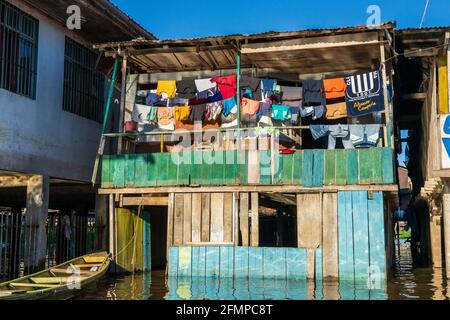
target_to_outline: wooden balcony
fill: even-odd
[[[393,151],[390,147],[353,150],[301,150],[289,155],[283,155],[266,151],[202,151],[175,153],[132,154],[122,155],[104,155],[102,159],[102,175],[101,180],[103,189],[111,189],[161,187],[235,186],[302,186],[306,188],[317,188],[329,186],[390,185],[395,184]]]

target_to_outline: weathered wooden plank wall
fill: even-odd
[[[243,279],[276,279],[307,280],[307,250],[300,248],[272,248],[250,247],[220,246],[181,246],[179,247],[172,247],[169,254],[170,260],[168,274],[171,277],[187,277],[191,278],[202,277],[208,277],[224,279],[230,278]],[[322,249],[311,249],[314,268],[310,279],[322,280]]]
[[[357,150],[302,150],[290,155],[273,154],[269,151],[246,151],[238,153],[234,151],[220,151],[187,153],[181,157],[192,160],[188,163],[173,161],[174,154],[168,153],[104,156],[102,162],[102,188],[173,186],[199,186],[242,185],[301,185],[307,187],[317,187],[337,185],[370,185],[391,184],[395,182],[393,167],[393,154],[391,148],[374,148]]]
[[[188,193],[184,194],[171,194],[169,197],[169,221],[167,233],[168,232],[169,246],[178,246],[190,244],[210,243],[215,244],[231,243],[233,232],[233,215],[234,199],[232,193]],[[236,209],[237,213],[240,210]]]
[[[199,197],[197,207],[204,207],[205,200],[208,208],[216,210],[207,210],[208,233],[203,235],[209,239],[195,244],[194,245],[205,246],[204,242],[209,243],[205,253],[210,262],[206,262],[206,269],[210,265],[214,270],[206,272],[215,275],[221,271],[214,269],[218,266],[227,271],[226,266],[233,265],[233,277],[259,277],[260,273],[272,278],[304,277],[310,279],[337,279],[355,281],[368,281],[370,272],[378,272],[381,276],[381,282],[385,279],[386,269],[384,201],[382,192],[350,191],[349,192],[301,194],[297,194],[297,230],[298,248],[265,248],[261,253],[255,220],[258,216],[258,195],[245,193],[239,194],[239,200],[235,202],[232,194],[211,194]],[[199,234],[199,227],[205,218],[201,216],[202,222],[192,222],[192,230],[179,230],[180,235],[173,235],[175,246],[193,245],[187,241],[180,243],[177,239],[183,239],[183,232],[190,234]],[[174,219],[183,225],[183,213],[178,217],[178,208],[186,208],[185,199],[194,199],[185,195],[174,196]],[[240,241],[232,242],[233,227],[232,223],[233,205],[237,211],[235,215]],[[236,244],[232,253],[227,249],[209,249],[209,246],[224,246]],[[221,263],[221,255],[227,258]],[[193,255],[200,254],[194,249]],[[201,215],[192,213],[192,217]],[[200,260],[195,256],[195,262]]]
[[[385,237],[384,201],[382,192],[376,192],[370,193],[366,191],[338,192],[338,240],[339,262],[339,279],[367,283],[371,276],[372,272],[376,273],[377,280],[384,281],[386,274],[386,254]]]

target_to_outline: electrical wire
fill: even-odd
[[[427,0],[424,10],[421,21],[420,26],[421,29],[423,27],[423,23],[424,23],[428,8],[430,0]]]

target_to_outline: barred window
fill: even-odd
[[[0,88],[34,99],[36,98],[37,59],[38,37],[38,32],[39,24],[38,20],[3,0],[0,0]]]
[[[65,44],[65,62],[64,77],[63,110],[76,114],[85,118],[99,122],[103,122],[104,102],[104,93],[105,79],[103,74],[96,70],[97,54],[71,39],[66,37]]]

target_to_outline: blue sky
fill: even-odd
[[[343,0],[339,1],[319,0],[224,0],[164,0],[160,1],[148,0],[110,0],[130,16],[160,39],[186,38],[239,33],[246,34],[270,31],[287,31],[314,28],[330,28],[348,26],[365,25],[368,17],[366,11],[369,5],[375,4],[381,8],[381,21],[396,21],[399,28],[419,27],[426,0]],[[450,0],[430,0],[424,27],[450,25]]]

